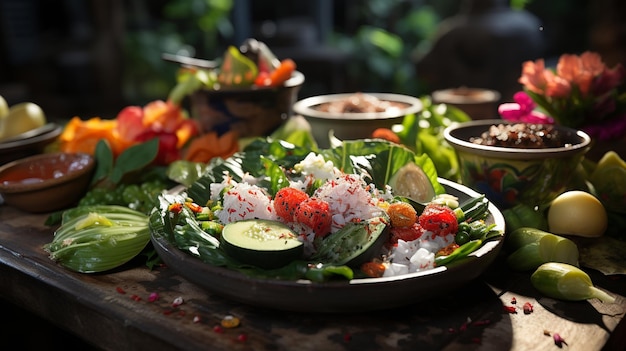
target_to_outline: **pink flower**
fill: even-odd
[[[545,64],[543,59],[539,59],[535,61],[527,61],[523,63],[522,68],[522,74],[518,81],[526,88],[538,94],[542,94],[544,93],[548,83],[547,82]]]
[[[618,63],[618,65],[611,69],[607,69],[596,77],[592,84],[591,89],[592,94],[599,96],[603,95],[609,92],[623,84],[626,77],[626,71],[622,65]]]
[[[515,103],[504,103],[499,106],[498,111],[503,119],[515,122],[551,124],[555,121],[550,117],[538,111],[534,111],[536,105],[529,95],[524,92],[517,92],[514,96]]]
[[[626,135],[626,69],[620,63],[611,68],[607,67],[598,53],[588,51],[579,55],[569,54],[561,55],[555,69],[546,68],[544,60],[527,61],[522,64],[522,72],[519,80],[527,96],[518,93],[514,97],[515,102],[503,104],[498,108],[502,118],[515,121],[546,123],[555,123],[574,128],[583,129],[599,139],[617,138]],[[541,112],[535,110],[537,107]]]

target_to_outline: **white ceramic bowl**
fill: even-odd
[[[329,131],[333,132],[334,136],[341,140],[349,140],[370,138],[373,131],[379,128],[390,128],[395,124],[400,124],[406,115],[418,113],[422,110],[423,106],[419,98],[406,95],[385,93],[365,93],[383,101],[387,101],[404,105],[401,109],[388,110],[384,112],[352,112],[332,113],[319,110],[320,105],[327,103],[340,101],[352,97],[358,93],[345,93],[314,96],[296,102],[293,107],[294,114],[302,115],[309,123],[314,137],[321,148],[328,148],[330,144],[329,139]]]

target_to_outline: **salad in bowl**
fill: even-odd
[[[498,210],[482,195],[437,176],[433,163],[426,155],[419,156],[403,146],[382,140],[359,140],[342,142],[341,146],[315,152],[278,140],[258,139],[228,159],[215,159],[201,171],[201,176],[186,187],[161,195],[159,207],[152,212],[150,222],[153,243],[166,264],[213,291],[243,301],[273,307],[301,310],[305,306],[312,306],[309,300],[285,302],[285,298],[278,299],[270,293],[275,289],[302,289],[297,295],[303,299],[316,290],[334,291],[334,300],[341,296],[337,289],[349,295],[356,285],[365,290],[367,285],[403,284],[472,264],[487,252],[489,257],[499,248],[504,230],[504,221]],[[335,312],[338,307],[332,303],[324,305]],[[322,305],[323,294],[315,294]],[[281,301],[278,306],[271,301]]]

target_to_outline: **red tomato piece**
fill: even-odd
[[[309,198],[299,204],[295,212],[294,218],[298,222],[307,226],[313,230],[316,236],[323,237],[329,234],[330,232],[332,221],[329,204],[322,200],[315,198]]]
[[[396,245],[400,239],[407,242],[415,240],[420,238],[423,233],[423,228],[418,224],[420,223],[415,222],[411,226],[397,227],[391,227],[390,232],[390,237],[386,247],[390,248]]]
[[[431,203],[426,206],[426,207],[418,219],[420,226],[425,230],[433,232],[436,235],[443,236],[456,233],[458,230],[458,222],[455,214],[453,210],[447,206],[439,204]]]
[[[299,189],[288,187],[284,187],[277,192],[274,199],[274,208],[278,216],[282,219],[287,222],[293,222],[295,212],[299,204],[309,198],[308,194],[303,191]]]

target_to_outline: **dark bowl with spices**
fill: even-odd
[[[509,208],[519,203],[523,203],[532,206],[545,206],[566,189],[568,183],[579,167],[584,156],[590,148],[591,139],[585,132],[558,125],[519,123],[499,119],[470,121],[453,125],[444,130],[445,140],[455,149],[459,163],[460,178],[463,184],[485,195],[501,209]]]
[[[223,134],[234,129],[240,138],[267,136],[284,124],[293,115],[293,105],[297,100],[299,92],[305,80],[304,74],[296,70],[282,86],[272,87],[223,88],[218,90],[206,89],[197,90],[190,96],[191,110],[191,116],[198,120],[203,132],[215,131],[219,134]]]

